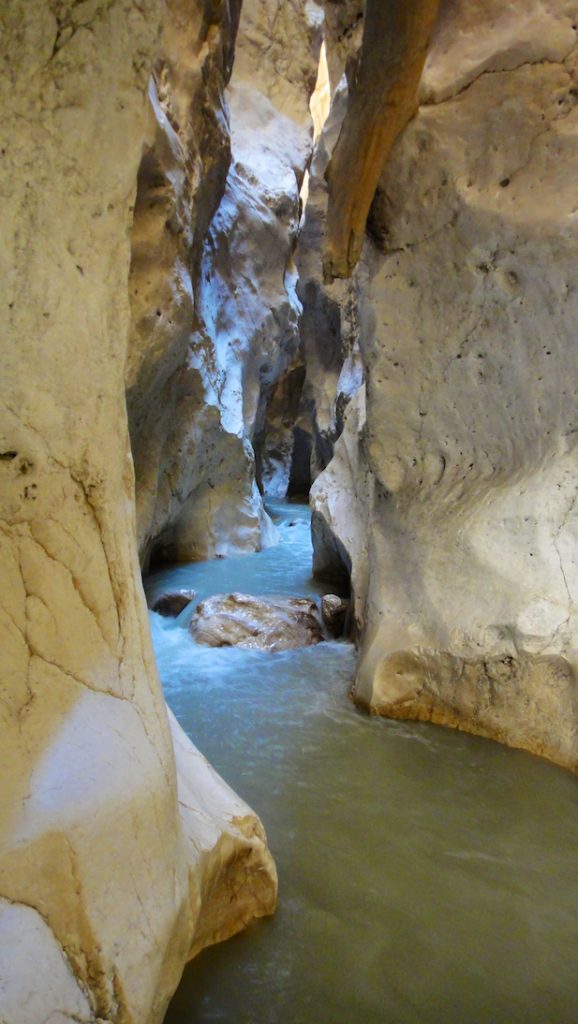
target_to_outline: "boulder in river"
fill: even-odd
[[[327,594],[322,597],[321,603],[322,619],[328,631],[333,637],[338,638],[342,636],[345,629],[346,619],[349,608],[349,602],[335,594]]]
[[[266,650],[273,652],[316,644],[323,639],[319,612],[314,601],[304,598],[263,598],[237,593],[226,595],[215,595],[200,603],[190,624],[191,635],[198,643],[213,647],[234,646]]]
[[[196,595],[195,591],[186,589],[182,589],[177,591],[166,592],[162,594],[153,601],[151,605],[151,610],[165,617],[176,617],[195,599]]]

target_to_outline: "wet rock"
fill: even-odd
[[[173,592],[166,592],[156,598],[150,606],[151,610],[165,617],[176,617],[196,598],[196,592],[192,590],[183,589]]]
[[[338,638],[342,636],[344,632],[347,615],[349,608],[349,602],[335,594],[327,594],[322,597],[321,605],[322,619],[324,624],[329,632],[333,637]]]
[[[314,601],[304,598],[262,598],[236,593],[226,595],[216,595],[200,603],[190,625],[191,636],[199,643],[213,647],[235,646],[265,650],[273,652],[317,644],[323,639],[319,612]]]

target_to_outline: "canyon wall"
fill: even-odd
[[[310,151],[311,120],[307,103],[314,84],[321,33],[321,11],[303,0],[280,6],[272,0],[247,0],[243,7],[230,89],[224,93],[232,68],[232,47],[240,6],[209,2],[192,6],[172,0],[151,85],[151,138],[140,168],[132,241],[131,290],[132,321],[127,380],[129,422],[137,485],[137,528],[141,561],[198,559],[260,549],[275,540],[275,530],[265,511],[258,485],[288,471],[286,455],[277,468],[274,455],[264,455],[267,411],[278,381],[293,369],[299,347],[297,298],[292,256],[299,220],[299,190]]]
[[[241,438],[226,432],[210,380],[212,347],[196,310],[196,291],[206,233],[224,192],[230,160],[230,136],[224,91],[231,72],[240,3],[201,2],[193,4],[170,0],[164,21],[163,32],[150,86],[149,140],[141,162],[132,232],[130,285],[131,327],[126,379],[129,424],[136,479],[138,544],[142,560],[147,563],[157,546],[160,555],[199,557],[212,553],[209,514],[218,521],[220,509],[229,502],[241,504],[251,490],[250,463]],[[199,528],[182,522],[183,509],[192,502],[199,506]],[[259,528],[259,515],[250,507],[247,528]],[[231,462],[238,466],[231,482]]]
[[[445,2],[420,87],[420,109],[393,149],[374,199],[358,281],[362,279],[359,341],[367,384],[366,420],[360,407],[347,421],[335,458],[313,487],[313,507],[317,516],[316,563],[321,569],[337,559],[353,563],[353,579],[361,579],[356,605],[363,636],[355,696],[359,702],[387,716],[439,722],[531,750],[570,767],[578,766],[576,652],[578,620],[576,392],[578,291],[575,285],[577,242],[575,174],[578,145],[577,23],[575,5],[561,0],[544,5],[530,0],[508,3]],[[351,497],[341,504],[332,497],[341,486]]]
[[[328,284],[324,278],[322,259],[326,243],[328,197],[325,176],[348,106],[348,74],[353,75],[362,32],[362,5],[360,0],[350,0],[346,3],[326,2],[324,23],[325,67],[319,70],[327,77],[328,95],[320,113],[318,135],[309,171],[306,204],[296,251],[296,263],[299,275],[298,292],[302,305],[300,325],[301,349],[305,375],[295,432],[295,476],[303,482],[294,488],[302,494],[326,467],[333,455],[335,442],[342,432],[346,407],[362,383],[363,373],[359,348],[359,287],[356,273],[350,280]]]
[[[4,75],[1,82],[4,227],[0,291],[5,333],[0,405],[1,530],[3,655],[0,762],[0,1017],[12,1024],[36,1024],[40,1021],[160,1022],[186,958],[205,944],[233,933],[251,917],[272,911],[275,897],[275,873],[259,821],[212,771],[173,722],[171,731],[153,660],[135,540],[133,473],[128,441],[124,381],[128,327],[129,230],[146,120],[145,98],[153,57],[158,51],[162,5],[157,0],[47,4],[38,0],[9,0],[0,13]]]

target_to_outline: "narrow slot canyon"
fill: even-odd
[[[574,0],[391,0],[7,0],[1,11],[3,234],[0,304],[4,315],[4,366],[0,381],[1,621],[0,1024],[576,1024],[578,961],[578,769],[577,354],[578,11]]]

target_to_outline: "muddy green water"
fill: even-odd
[[[167,1015],[168,1024],[578,1024],[578,841],[577,780],[570,774],[529,755],[436,727],[387,722],[358,713],[346,697],[354,672],[355,654],[348,644],[334,643],[274,655],[230,649],[212,650],[196,646],[187,634],[187,613],[174,623],[151,614],[155,648],[167,699],[189,735],[232,786],[262,815],[280,874],[280,902],[276,917],[255,924],[245,933],[200,955],[187,969]],[[310,574],[309,515],[305,507],[274,506],[282,543],[256,556],[177,567],[149,578],[146,589],[156,593],[166,585],[194,587],[200,596],[239,588],[252,593],[316,593]]]

